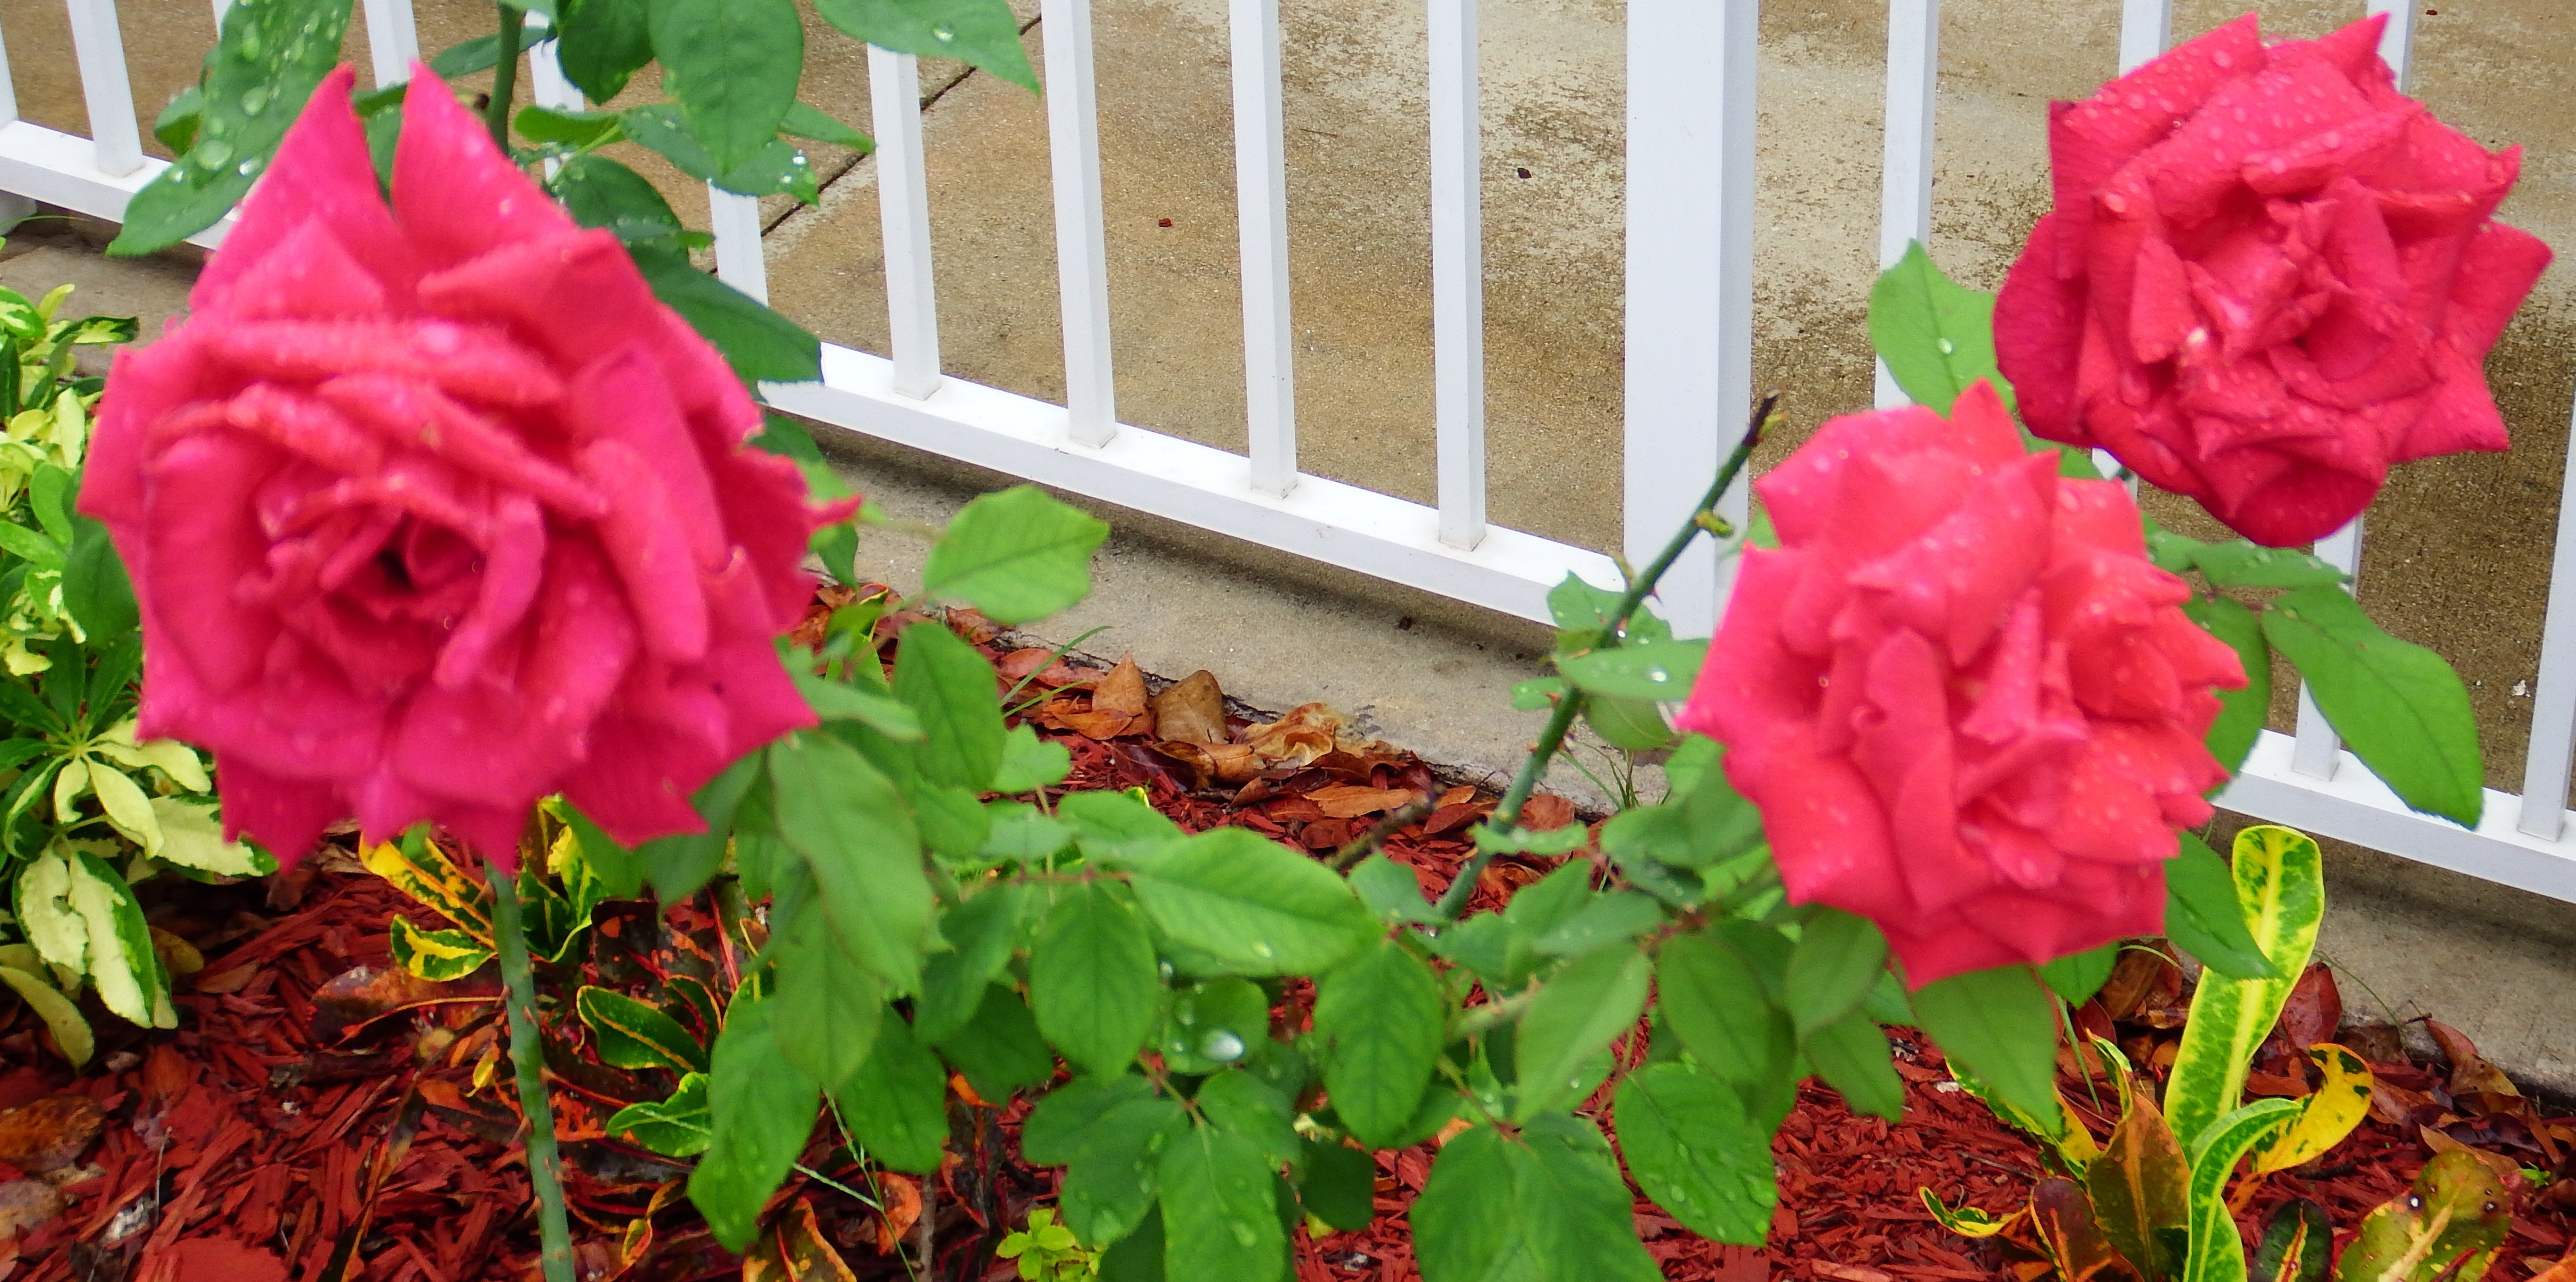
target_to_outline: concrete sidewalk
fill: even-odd
[[[1596,547],[1612,547],[1618,526],[1624,7],[1617,0],[1483,0],[1491,506],[1497,522]],[[1411,0],[1283,0],[1301,454],[1307,471],[1426,501],[1432,488],[1427,167],[1421,6]],[[1041,629],[1059,638],[1108,627],[1085,645],[1174,677],[1205,666],[1237,697],[1272,708],[1321,698],[1436,761],[1508,772],[1539,720],[1509,709],[1509,685],[1539,672],[1543,629],[1118,509],[1102,511],[1116,526],[1092,601]],[[1223,0],[1095,0],[1120,417],[1224,448],[1244,443]],[[2512,453],[2418,464],[2400,472],[2373,515],[2362,599],[2390,630],[2441,650],[2472,683],[2495,785],[2518,790],[2576,353],[2576,285],[2556,268],[2489,365],[2517,441]],[[1758,462],[1774,461],[1825,416],[1867,406],[1870,370],[1862,317],[1874,260],[1885,6],[1877,0],[1772,0],[1763,15],[1756,376],[1788,389],[1795,428]],[[2351,975],[2354,1011],[2434,1012],[2530,1078],[2576,1091],[2576,908],[2361,851],[2337,848],[2325,949]],[[1036,96],[950,64],[923,70],[943,353],[953,375],[1045,398],[1062,396],[1044,117]],[[1935,256],[1961,279],[1992,286],[2045,202],[2045,102],[2088,93],[2112,68],[2116,4],[1948,0],[1944,31]],[[2441,0],[2420,22],[2416,92],[2482,143],[2526,145],[2525,182],[2506,214],[2563,249],[2576,249],[2576,113],[2562,93],[2576,12],[2554,0]],[[828,339],[883,352],[887,326],[872,163],[819,150],[820,205],[768,204],[772,301]],[[185,263],[104,264],[73,238],[19,237],[0,281],[21,289],[81,280],[87,306],[159,318],[185,296]],[[23,114],[40,124],[86,130],[55,0],[0,0]],[[935,520],[1000,478],[844,436],[832,448],[855,481],[899,514]],[[211,31],[203,0],[127,0],[123,13],[145,120],[187,80]],[[867,129],[865,59],[850,41],[813,22],[807,99]],[[418,0],[426,50],[481,32],[491,10],[464,0]],[[2270,31],[2314,35],[2359,12],[2357,2],[2260,4]],[[888,534],[868,543],[865,565],[896,584],[915,582],[921,548]],[[704,189],[641,157],[687,219],[703,223]],[[2177,32],[2201,31],[2245,6],[2178,0]],[[2159,502],[2157,515],[2183,529],[2211,529],[2189,505]],[[1552,785],[1597,800],[1591,780],[1561,768]]]

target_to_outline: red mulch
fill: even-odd
[[[387,885],[329,856],[266,885],[156,887],[155,923],[204,950],[206,967],[179,985],[180,1030],[148,1034],[103,1017],[98,1061],[76,1078],[45,1050],[34,1018],[13,1005],[0,1029],[0,1111],[0,1135],[0,1154],[50,1166],[68,1209],[0,1247],[0,1282],[460,1282],[533,1278],[535,1244],[526,1177],[509,1143],[517,1118],[486,992],[424,986],[388,970],[386,923],[397,912],[440,925]],[[1861,1282],[2035,1277],[2034,1267],[1943,1231],[1916,1195],[1927,1185],[1949,1203],[2005,1212],[2021,1204],[2040,1169],[2035,1147],[1950,1083],[1937,1049],[1900,1035],[1897,1066],[1908,1088],[1904,1123],[1852,1117],[1832,1091],[1809,1083],[1774,1146],[1781,1195],[1766,1248],[1727,1248],[1693,1236],[1641,1197],[1634,1208],[1640,1237],[1672,1280],[1750,1282],[1775,1276]],[[1207,758],[1139,736],[1105,739],[1049,730],[1074,753],[1073,788],[1146,788],[1155,805],[1190,830],[1235,823],[1324,853],[1352,840],[1404,795],[1438,802],[1387,840],[1384,850],[1437,892],[1469,853],[1464,828],[1493,804],[1491,790],[1441,785],[1417,759],[1353,745],[1242,784],[1213,782]],[[2451,1095],[2441,1068],[2382,1063],[2385,1107],[2345,1144],[2308,1169],[2273,1176],[2251,1201],[2251,1222],[2291,1195],[2322,1200],[2341,1232],[2405,1185],[2428,1156],[2426,1129],[2576,1178],[2576,1131],[2491,1094]],[[583,1261],[602,1275],[651,1282],[740,1275],[741,1265],[712,1245],[675,1187],[680,1168],[599,1135],[618,1084],[577,1062],[558,1085],[559,1135],[568,1145]],[[917,1207],[929,1193],[942,1277],[1016,1277],[989,1245],[1052,1195],[1053,1175],[1016,1162],[1018,1105],[994,1111],[965,1093],[953,1105],[974,1141],[927,1190],[900,1176],[877,1188],[889,1205]],[[1297,1282],[1417,1279],[1402,1211],[1424,1186],[1434,1145],[1379,1155],[1376,1222],[1367,1231],[1298,1238]],[[887,1248],[902,1228],[811,1182],[787,1217],[834,1248],[863,1279],[905,1276]],[[2153,977],[2113,988],[2082,1017],[2153,1072],[2176,1015],[2174,983]],[[2522,1282],[2567,1250],[2571,1179],[2555,1203],[2518,1187],[2514,1233],[2490,1278]],[[712,925],[693,900],[657,926],[644,905],[604,907],[600,936],[625,940],[634,957],[707,956]],[[1487,909],[1545,873],[1551,861],[1503,859],[1486,872],[1473,903]],[[1054,706],[1080,718],[1089,670],[1049,668],[1040,684],[1071,686]],[[0,1161],[0,1220],[43,1183]],[[1392,794],[1378,812],[1333,816],[1311,795],[1329,787],[1335,810],[1371,804],[1360,788]],[[1575,817],[1562,799],[1541,798],[1532,814],[1559,825]],[[2293,1092],[2291,1060],[2273,1056],[2262,1079]],[[655,1226],[639,1240],[627,1231],[639,1215]],[[1284,1028],[1304,1020],[1293,994]]]

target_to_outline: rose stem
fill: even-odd
[[[1652,592],[1661,578],[1702,531],[1723,535],[1730,532],[1715,510],[1756,449],[1781,397],[1777,391],[1767,394],[1755,411],[1744,436],[1722,465],[1716,479],[1689,519],[1642,572],[1634,575],[1593,649],[1616,647],[1631,616]],[[1547,724],[1487,823],[1497,836],[1508,836],[1548,763],[1556,756],[1582,707],[1583,695],[1569,683],[1558,698]],[[1493,857],[1493,849],[1482,844],[1443,894],[1435,909],[1440,921],[1454,920],[1464,909],[1480,874]]]
[[[523,9],[504,3],[498,5],[497,61],[495,65],[493,86],[486,108],[486,123],[496,142],[506,156],[509,151],[509,127],[525,13]]]
[[[498,864],[487,860],[484,868],[493,893],[493,931],[505,984],[510,1050],[527,1127],[526,1164],[540,1212],[541,1260],[546,1282],[576,1282],[553,1118],[542,1074],[543,1049],[536,1017],[535,985],[515,879],[502,872]]]

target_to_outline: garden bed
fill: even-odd
[[[294,872],[223,886],[155,882],[152,920],[177,939],[179,1030],[152,1034],[108,1018],[90,1071],[75,1075],[47,1050],[39,1021],[12,1007],[0,1033],[0,1232],[19,1228],[0,1280],[111,1282],[456,1282],[533,1277],[537,1242],[498,1027],[497,983],[482,975],[435,985],[392,966],[388,930],[396,915],[435,929],[434,916],[359,865],[345,835]],[[668,1084],[598,1064],[567,1017],[550,1049],[584,1277],[656,1282],[723,1276],[899,1278],[926,1242],[940,1278],[1018,1277],[991,1250],[1053,1196],[1056,1172],[1021,1162],[1015,1137],[1027,1103],[986,1104],[962,1078],[953,1081],[948,1165],[929,1181],[863,1169],[831,1145],[809,1148],[765,1257],[752,1271],[715,1244],[680,1191],[688,1165],[609,1138],[601,1123],[620,1104],[667,1093]],[[1969,1242],[1936,1223],[1917,1193],[2003,1213],[2021,1205],[2042,1170],[2039,1150],[1953,1083],[1938,1049],[1900,1031],[1896,1064],[1907,1091],[1903,1123],[1853,1116],[1830,1089],[1808,1082],[1772,1149],[1781,1192],[1767,1247],[1729,1248],[1694,1236],[1640,1196],[1636,1229],[1667,1277],[1705,1282],[1778,1276],[1868,1282],[2039,1276],[2046,1269],[1999,1242]],[[1027,718],[1074,755],[1068,789],[1139,788],[1185,829],[1237,824],[1328,856],[1373,837],[1436,892],[1470,853],[1464,831],[1495,799],[1386,747],[1337,741],[1332,717],[1313,707],[1274,722],[1275,759],[1218,760],[1153,734],[1156,719],[1211,715],[1241,731],[1211,679],[1150,694],[1139,672],[1070,668],[957,619],[1013,679],[1067,693],[1033,702]],[[2239,1219],[2250,1226],[2293,1195],[2321,1201],[2340,1234],[2406,1186],[2436,1146],[2487,1152],[2515,1191],[2514,1228],[2489,1277],[2524,1282],[2566,1253],[2574,1220],[2576,1125],[2546,1116],[2449,1029],[2430,1025],[2445,1055],[2411,1063],[2395,1028],[2345,1028],[2378,1077],[2371,1117],[2334,1152],[2250,1189]],[[641,901],[603,905],[584,952],[548,979],[616,987],[641,975],[731,965],[703,896],[663,916]],[[1436,1142],[1378,1155],[1372,1226],[1297,1239],[1299,1281],[1415,1278],[1404,1211],[1424,1187]],[[2162,957],[2135,950],[2077,1024],[2111,1038],[2152,1074],[2182,1021],[2182,976]],[[2294,1051],[2337,1034],[2341,1005],[2322,967],[2302,984],[2251,1085],[2257,1095],[2304,1092]],[[1486,869],[1474,905],[1495,908],[1556,862],[1515,856]],[[2098,1135],[2108,1087],[2067,1056],[2062,1086]],[[1548,828],[1577,819],[1562,799],[1541,798],[1528,817]],[[1275,1015],[1296,1032],[1309,994],[1296,984]]]

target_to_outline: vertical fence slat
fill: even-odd
[[[1283,107],[1278,0],[1230,0],[1230,51],[1251,486],[1260,493],[1284,497],[1297,481],[1293,345],[1291,329]]]
[[[708,189],[717,274],[722,281],[756,300],[767,301],[762,222],[758,198],[723,190],[710,183]],[[934,382],[936,377],[934,349],[932,364]]]
[[[894,368],[892,390],[909,397],[926,398],[937,389],[941,379],[917,57],[872,46],[868,50],[872,116],[890,318],[890,354]]]
[[[583,95],[563,74],[559,54],[559,43],[541,15],[531,15],[530,22],[535,29],[528,34],[535,39],[527,48],[531,98],[536,105],[566,111],[580,110],[583,105]]]
[[[2124,0],[2120,33],[2118,69],[2124,75],[2163,53],[2171,42],[2172,0]]]
[[[67,0],[73,41],[96,158],[94,164],[103,173],[119,176],[138,170],[142,160],[140,136],[114,0]]]
[[[1477,0],[1428,0],[1428,35],[1436,439],[1440,541],[1454,547],[1474,548],[1486,535],[1486,372],[1481,225],[1481,132]]]
[[[0,37],[0,124],[15,122],[19,117],[13,78],[10,71],[4,37]]]
[[[1069,434],[1077,444],[1106,445],[1117,431],[1097,110],[1090,0],[1044,0],[1041,11],[1060,300],[1062,317]]]
[[[232,0],[212,0],[211,6],[216,27],[219,33],[223,19],[231,6]]]
[[[2339,759],[2340,741],[2302,681],[2299,697],[2292,770],[2317,779],[2333,779]],[[2314,555],[2351,576],[2346,589],[2357,592],[2365,520],[2357,516],[2349,525],[2315,542]]]
[[[419,56],[418,37],[411,0],[362,0],[370,50],[370,61],[376,84],[386,86],[407,81],[411,65]]]
[[[2551,842],[2561,837],[2570,785],[2571,759],[2576,759],[2576,449],[2570,449],[2562,479],[2562,491],[2537,679],[2518,829],[2525,833]]]
[[[2367,0],[2366,12],[2370,14],[2388,14],[2388,22],[2381,39],[2380,55],[2394,71],[2398,85],[2403,88],[2410,80],[2412,47],[2417,5],[2406,0]]]
[[[1623,548],[1631,563],[1644,565],[1688,518],[1723,460],[1741,438],[1752,397],[1751,342],[1753,248],[1756,0],[1630,0],[1627,13],[1626,337]],[[1659,593],[1663,610],[1681,635],[1709,636],[1731,582],[1734,562],[1701,539],[1663,579]],[[1742,527],[1748,504],[1742,479],[1721,503],[1721,513]]]
[[[1939,0],[1890,0],[1889,9],[1882,171],[1882,209],[1878,255],[1882,270],[1895,266],[1913,241],[1929,244],[1931,227],[1932,172],[1940,15]],[[1884,410],[1910,403],[1883,361],[1877,363],[1875,404]]]

